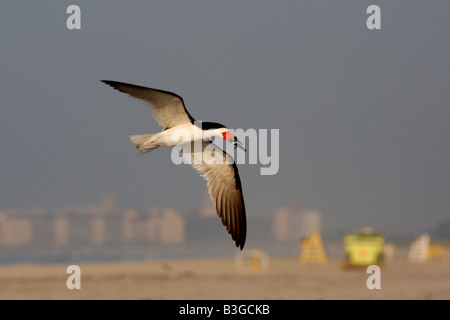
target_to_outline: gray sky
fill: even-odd
[[[170,162],[170,149],[159,149],[141,157],[126,136],[133,134],[153,133],[161,130],[143,104],[113,90],[98,80],[105,79],[127,82],[172,91],[182,96],[190,113],[198,120],[222,122],[231,128],[280,129],[280,170],[275,176],[260,176],[259,165],[239,165],[248,216],[267,215],[278,207],[299,203],[302,208],[321,210],[325,231],[371,226],[390,233],[419,233],[450,217],[450,63],[450,5],[449,1],[237,1],[21,1],[3,0],[0,5],[1,74],[0,143],[0,209],[41,207],[51,209],[93,204],[106,194],[116,195],[120,208],[145,209],[149,207],[199,208],[207,186],[190,166],[176,166]],[[66,9],[71,3],[81,7],[81,30],[68,30]],[[368,30],[366,9],[372,3],[381,7],[381,30]]]

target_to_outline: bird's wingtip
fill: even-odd
[[[104,83],[117,90],[122,92],[124,91],[120,89],[121,84],[122,85],[125,85],[125,83],[117,82],[118,81],[106,80],[100,80],[100,82]]]

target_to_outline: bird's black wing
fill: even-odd
[[[246,217],[246,213],[241,182],[237,167],[231,157],[218,147],[214,148],[210,141],[203,141],[202,150],[196,153],[193,147],[189,155],[185,153],[182,155],[190,157],[190,163],[206,181],[210,196],[215,206],[218,215],[237,246],[242,250],[245,243],[247,230]]]
[[[109,85],[119,91],[128,94],[132,97],[143,100],[148,103],[149,108],[153,116],[160,126],[161,126],[165,129],[168,129],[177,125],[189,122],[194,123],[195,119],[190,115],[185,107],[183,100],[180,96],[174,93],[162,90],[149,88],[126,83],[106,80],[100,80],[104,83]]]

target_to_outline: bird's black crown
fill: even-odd
[[[199,122],[200,126],[200,127],[202,130],[206,130],[222,128],[226,128],[226,126],[219,123],[213,122]]]

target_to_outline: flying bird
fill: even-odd
[[[235,148],[239,147],[245,149],[235,136],[224,125],[214,122],[201,122],[201,126],[189,113],[184,104],[183,98],[172,92],[120,82],[105,80],[100,80],[104,83],[119,91],[127,94],[134,98],[141,99],[147,103],[153,117],[164,130],[156,134],[134,135],[130,136],[131,141],[142,155],[162,146],[174,147],[180,142],[173,139],[173,135],[180,130],[188,132],[191,140],[187,142],[193,144],[195,139],[202,139],[200,153],[193,148],[188,149],[189,154],[183,154],[183,156],[191,156],[190,165],[206,180],[210,197],[214,204],[219,217],[234,241],[236,246],[242,250],[245,244],[247,227],[246,222],[246,214],[241,182],[236,164],[226,152],[220,149],[219,153],[211,152],[222,161],[203,161],[203,154],[205,150],[212,142],[213,137],[223,139],[233,144]]]

